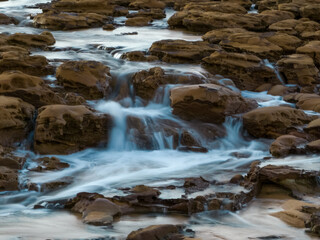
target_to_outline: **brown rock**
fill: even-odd
[[[197,178],[186,178],[183,187],[184,187],[187,194],[190,194],[195,192],[202,191],[209,187],[210,184],[209,183],[207,180],[201,177]]]
[[[59,170],[70,167],[69,166],[69,164],[64,162],[61,162],[58,158],[54,157],[42,157],[44,158],[39,158],[35,160],[35,161],[39,163],[39,166],[33,169],[30,170],[33,171],[40,171],[38,172],[45,171]]]
[[[296,106],[301,109],[305,110],[309,110],[317,112],[320,112],[320,96],[316,94],[298,93],[294,93],[296,94],[290,94],[284,97],[284,100],[290,102],[296,103]]]
[[[151,21],[152,23],[152,18],[148,17],[135,17],[131,18],[128,18],[125,23],[126,26],[146,26],[150,25]]]
[[[199,62],[203,58],[210,55],[212,53],[217,50],[217,46],[209,44],[205,42],[199,41],[172,40],[162,40],[153,43],[149,50],[150,54],[156,56],[160,59],[165,62],[176,63],[195,63]]]
[[[57,96],[54,92],[49,89],[41,78],[25,74],[19,71],[8,71],[0,74],[0,94],[15,97],[20,97],[24,101],[29,103],[37,107],[50,104],[62,103],[64,101]]]
[[[309,4],[301,8],[300,9],[301,16],[305,18],[308,18],[315,21],[320,21],[320,15],[319,17],[320,8],[320,4]]]
[[[173,114],[177,115],[183,119],[188,120],[197,120],[212,123],[223,123],[226,116],[228,116],[249,111],[257,106],[256,102],[252,102],[244,99],[241,95],[227,88],[213,84],[203,84],[201,85],[180,86],[172,89],[170,94],[171,104],[173,108]]]
[[[0,191],[14,191],[19,189],[18,174],[17,170],[10,169],[6,167],[2,166],[0,166]]]
[[[0,96],[0,135],[2,136],[0,139],[0,144],[4,146],[9,146],[14,143],[22,140],[26,137],[30,130],[34,115],[35,108],[31,105],[25,102],[18,98],[2,96]]]
[[[50,32],[45,31],[38,35],[36,34],[14,33],[16,34],[14,34],[9,36],[7,42],[12,45],[16,45],[28,48],[32,47],[34,48],[38,48],[45,49],[49,46],[55,44],[55,40],[53,36]]]
[[[308,143],[306,147],[308,151],[319,153],[320,151],[320,139],[318,140],[313,141],[309,143]]]
[[[0,24],[2,25],[17,24],[20,22],[16,19],[12,17],[10,17],[4,14],[0,13]]]
[[[162,1],[154,0],[133,0],[129,5],[130,8],[135,9],[148,9],[157,8],[164,9],[166,5]]]
[[[108,141],[108,136],[111,125],[111,118],[107,115],[98,115],[94,113],[85,106],[49,105],[39,109],[39,114],[36,121],[34,144],[35,151],[44,154],[67,154],[87,148],[96,146],[100,144],[106,144]]]
[[[310,56],[314,61],[317,67],[320,67],[320,41],[313,41],[309,42],[305,45],[297,49],[297,53],[301,54],[305,54]]]
[[[302,45],[302,40],[294,36],[284,33],[266,33],[268,34],[263,34],[263,37],[270,42],[282,48],[285,54],[294,53],[297,49],[298,47]]]
[[[228,38],[230,34],[231,35],[237,33],[244,33],[248,32],[248,31],[242,28],[225,28],[221,29],[218,29],[207,32],[204,36],[203,34],[202,38],[203,40],[213,44],[217,44],[221,41]]]
[[[59,66],[56,73],[56,76],[59,84],[63,85],[65,89],[69,91],[73,91],[80,94],[87,99],[99,99],[104,97],[108,90],[111,79],[110,69],[106,66],[99,62],[93,61],[68,61]]]
[[[302,86],[306,86],[314,84],[318,82],[320,78],[319,71],[316,67],[312,58],[306,55],[300,54],[293,54],[291,55],[285,56],[277,62],[279,68],[279,72],[284,76],[287,83],[292,84],[298,84]]]
[[[158,19],[162,19],[166,17],[165,11],[162,9],[157,8],[153,8],[151,9],[141,9],[137,12],[135,13],[131,13],[127,15],[127,18],[143,17],[145,18]]]
[[[320,138],[320,118],[318,118],[314,120],[309,123],[305,129],[306,132],[310,134],[316,136],[314,137]]]
[[[301,154],[305,152],[305,147],[307,143],[307,140],[291,135],[283,135],[279,137],[271,144],[270,149],[270,153],[275,157],[285,157],[289,155],[290,154]]]
[[[162,240],[167,239],[173,234],[177,234],[179,231],[178,227],[174,225],[168,225],[153,225],[146,228],[141,229],[132,232],[128,235],[127,240],[147,240],[145,239],[152,240]]]
[[[266,107],[253,110],[243,115],[243,122],[246,129],[252,136],[257,137],[277,138],[281,135],[288,133],[290,130],[295,128],[296,126],[303,125],[311,121],[313,117],[306,115],[303,111],[288,107]]]
[[[240,53],[231,53],[220,51],[218,51],[203,59],[204,66],[213,74],[219,74],[225,77],[231,78],[239,89],[246,90],[254,90],[262,84],[267,82],[273,85],[277,84],[281,84],[280,80],[277,77],[273,69],[270,68],[263,64],[262,60],[256,56],[248,54]]]
[[[146,55],[144,52],[140,51],[132,51],[134,52],[129,52],[125,53],[120,57],[123,59],[125,59],[129,61],[149,62],[154,61],[158,61],[159,59],[158,57],[154,56]]]

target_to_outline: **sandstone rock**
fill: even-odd
[[[261,58],[273,60],[279,57],[283,50],[281,47],[272,43],[265,38],[258,34],[253,32],[246,32],[242,33],[235,33],[230,35],[226,38],[221,41],[220,44],[225,50],[234,52],[238,52],[243,53],[241,52],[249,53],[253,54]]]
[[[146,26],[150,25],[151,21],[152,23],[152,18],[148,17],[135,17],[131,18],[128,18],[125,23],[126,26]]]
[[[270,153],[275,157],[285,157],[289,155],[290,154],[303,154],[305,151],[305,147],[307,143],[307,140],[291,135],[283,135],[279,137],[271,144],[270,149]]]
[[[286,3],[278,4],[278,10],[283,11],[285,11],[290,12],[294,14],[295,18],[299,18],[300,16],[300,5],[298,4],[294,4],[296,3],[288,2],[290,3]]]
[[[63,85],[65,89],[69,91],[73,91],[80,94],[87,99],[99,99],[105,96],[109,90],[109,86],[111,79],[110,69],[106,66],[99,62],[93,61],[68,61],[59,66],[56,73],[56,76],[59,84]]]
[[[193,10],[207,12],[216,12],[227,13],[246,14],[247,10],[239,4],[230,2],[222,2],[208,1],[206,2],[192,2],[187,4],[183,9],[183,11],[191,11]]]
[[[295,19],[288,19],[286,20],[279,21],[275,23],[274,23],[269,26],[269,30],[274,31],[275,31],[292,35],[294,35],[298,34],[297,30],[295,30],[296,25],[300,23],[300,21]]]
[[[101,15],[94,13],[84,13],[74,14],[64,12],[60,13],[52,12],[51,11],[39,14],[34,17],[33,22],[34,26],[38,28],[42,28],[56,30],[66,30],[86,28],[95,27],[100,27],[104,25],[110,21],[109,17]]]
[[[205,42],[199,41],[172,40],[162,40],[153,43],[149,50],[149,54],[156,56],[160,59],[165,62],[174,63],[195,63],[199,62],[203,58],[210,55],[212,53],[217,50],[217,46],[209,44]]]
[[[4,14],[0,13],[0,24],[2,25],[17,24],[20,22],[16,19],[12,17],[10,17]]]
[[[154,56],[147,55],[143,52],[139,51],[132,51],[134,52],[129,52],[125,53],[120,57],[123,59],[127,59],[125,60],[132,61],[147,62],[158,61],[159,59],[158,57]]]
[[[292,128],[293,130],[296,126],[300,126],[312,121],[313,117],[306,115],[303,111],[288,107],[283,107],[269,107],[259,108],[251,111],[243,115],[243,122],[246,129],[252,136],[257,137],[276,138],[282,135],[288,133]]]
[[[220,51],[218,51],[203,59],[204,65],[209,72],[213,74],[219,74],[225,77],[231,78],[234,82],[237,87],[242,90],[254,90],[262,84],[265,83],[270,83],[273,85],[277,84],[281,84],[280,80],[277,77],[273,69],[270,68],[263,64],[262,60],[256,56],[248,54],[240,53],[231,53]]]
[[[2,137],[0,139],[0,144],[5,146],[9,146],[14,143],[23,140],[28,134],[31,127],[34,115],[35,108],[31,105],[25,102],[18,98],[2,96],[0,96],[0,132]]]
[[[207,32],[204,36],[203,34],[202,38],[203,40],[213,44],[217,44],[221,41],[228,38],[230,34],[231,35],[237,33],[244,33],[248,32],[248,31],[242,28],[225,28],[221,29],[218,29]]]
[[[0,166],[6,167],[10,169],[17,170],[18,170],[22,169],[26,161],[26,158],[24,157],[17,156],[13,153],[15,150],[14,148],[10,147],[5,147],[0,145]]]
[[[308,18],[315,21],[320,21],[320,15],[319,17],[320,8],[320,4],[309,4],[305,6],[301,8],[300,7],[301,16],[305,18]]]
[[[275,23],[283,20],[292,19],[295,17],[293,13],[284,11],[276,10],[266,10],[257,15],[256,14],[256,18],[260,19],[262,25],[267,27]]]
[[[166,225],[153,225],[146,228],[141,229],[132,232],[128,235],[127,240],[142,240],[146,239],[151,240],[160,240],[169,239],[170,235],[175,234],[177,234],[179,231],[178,227],[174,225],[170,225],[168,224]]]
[[[162,1],[154,0],[133,0],[129,5],[130,8],[135,9],[148,9],[157,8],[164,9],[166,5]]]
[[[3,191],[14,191],[19,189],[18,174],[17,170],[10,169],[6,167],[2,166],[0,166],[0,192]]]
[[[296,103],[296,106],[301,109],[305,110],[309,110],[317,112],[320,112],[320,96],[316,94],[297,93],[293,94],[290,94],[284,97],[284,100],[290,102]]]
[[[139,17],[155,19],[162,19],[166,17],[165,11],[162,9],[155,8],[151,9],[141,9],[137,12],[135,13],[131,13],[127,15],[127,18],[132,18]]]
[[[311,152],[319,153],[320,151],[320,139],[318,140],[313,141],[309,143],[308,143],[306,147],[308,151],[309,150]]]
[[[20,97],[24,101],[29,103],[37,107],[43,106],[44,105],[61,103],[64,101],[57,96],[54,92],[49,89],[41,78],[25,74],[19,71],[8,71],[0,74],[0,94],[7,95],[5,96]]]
[[[320,138],[320,118],[316,119],[310,122],[305,129],[306,132],[310,134],[316,136],[314,137]]]
[[[290,84],[298,84],[302,86],[306,86],[318,83],[320,78],[319,71],[316,67],[312,58],[307,55],[299,54],[294,54],[285,56],[277,62],[279,68],[279,72],[284,76],[286,82]]]
[[[289,93],[290,89],[291,88],[281,85],[274,85],[276,86],[272,86],[268,91],[268,94],[275,96],[283,96]]]
[[[92,147],[102,144],[106,144],[108,141],[108,136],[111,125],[111,118],[107,115],[97,115],[84,106],[48,105],[39,109],[39,114],[37,118],[36,123],[34,142],[34,147],[35,151],[44,154],[67,154],[81,150],[85,148]]]
[[[40,165],[35,168],[31,169],[31,171],[36,171],[40,172],[45,171],[59,170],[70,167],[69,166],[69,164],[64,162],[61,162],[58,158],[54,157],[42,157],[44,158],[39,158],[35,160],[35,161],[39,163],[39,164]]]
[[[282,48],[284,52],[284,53],[288,54],[289,53],[295,53],[298,47],[302,45],[302,41],[298,38],[294,36],[284,33],[268,33],[262,35],[265,39],[274,44]]]
[[[31,47],[44,49],[51,45],[55,44],[55,40],[53,36],[50,32],[45,31],[38,35],[36,34],[14,33],[16,34],[14,34],[9,36],[7,40],[8,43],[12,45],[16,45],[25,47],[29,48]]]
[[[212,123],[223,123],[226,116],[237,114],[249,111],[257,106],[256,102],[252,102],[245,99],[239,94],[227,88],[213,84],[204,84],[200,85],[181,86],[172,89],[170,94],[171,104],[173,108],[173,114],[177,115],[185,120],[195,120]]]
[[[313,41],[309,42],[305,45],[297,49],[297,53],[301,54],[305,54],[310,56],[314,61],[317,67],[320,67],[320,41]]]

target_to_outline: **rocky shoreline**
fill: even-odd
[[[79,216],[84,224],[110,227],[126,216],[151,214],[193,216],[197,213],[227,211],[237,213],[244,210],[258,199],[282,200],[282,210],[269,214],[289,225],[307,232],[309,239],[320,237],[320,172],[317,166],[309,168],[295,166],[286,159],[314,157],[320,159],[320,15],[320,0],[240,0],[202,1],[184,0],[54,0],[23,7],[36,13],[17,17],[15,13],[0,14],[0,26],[9,30],[0,32],[0,190],[3,197],[24,193],[37,194],[37,199],[27,208],[60,211],[64,209]],[[89,172],[96,156],[107,149],[113,156],[122,151],[138,151],[138,158],[148,151],[170,150],[192,155],[194,160],[199,156],[220,157],[210,153],[218,149],[229,154],[221,163],[236,160],[234,169],[209,164],[203,174],[195,176],[191,169],[181,169],[184,176],[175,177],[170,174],[157,178],[174,184],[158,184],[156,180],[149,186],[147,178],[141,181],[129,176],[137,167],[144,174],[143,162],[139,162],[139,167],[129,164],[127,184],[115,187],[108,193],[108,186],[93,185],[94,192],[90,191],[90,182],[84,191],[74,191],[78,180],[86,179],[85,171],[74,168],[76,164],[64,160],[64,156],[72,156],[89,151],[92,161],[86,167]],[[130,240],[149,239],[202,239],[190,224],[146,224],[144,228],[131,232],[126,239]],[[126,40],[113,47],[108,45],[117,34],[102,36],[107,47],[88,41],[81,51],[75,36],[73,47],[64,48],[61,36],[66,35],[69,41],[79,32],[91,29],[111,34],[122,28],[134,31],[118,33]],[[141,42],[139,29],[156,29],[189,34],[203,40],[151,38],[155,40],[147,47],[122,47],[136,38]],[[264,145],[252,149],[260,151],[266,147],[271,154],[256,156],[250,152],[251,143]],[[292,239],[272,232],[269,236],[260,236],[253,239]],[[235,121],[241,128],[229,128],[228,121]],[[73,193],[64,197],[59,194],[69,188]],[[213,235],[212,239],[239,239],[233,238]],[[46,174],[53,174],[49,181],[40,179]],[[21,29],[30,29],[34,33],[16,32]],[[41,194],[60,197],[41,199]],[[175,9],[171,17],[167,15],[168,9]],[[58,174],[64,171],[70,171],[70,176]],[[159,175],[168,173],[161,169]],[[233,134],[241,136],[234,140]],[[270,103],[274,97],[278,102]],[[103,167],[115,167],[106,160],[110,164]]]

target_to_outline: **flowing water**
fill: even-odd
[[[31,160],[39,156],[22,148],[16,153],[23,155],[28,154],[29,158],[20,176],[21,187],[30,182],[40,185],[49,182],[66,179],[72,183],[53,192],[40,192],[23,190],[18,192],[2,192],[0,196],[0,239],[108,239],[112,237],[116,239],[123,239],[133,230],[153,224],[167,223],[184,224],[196,231],[196,237],[204,239],[246,239],[274,235],[281,236],[285,239],[310,239],[303,231],[289,227],[279,220],[268,215],[272,209],[280,209],[280,203],[256,200],[246,208],[236,213],[225,211],[206,211],[191,217],[179,215],[165,214],[130,215],[124,217],[111,228],[84,225],[78,217],[63,210],[33,209],[34,205],[50,206],[50,202],[70,198],[83,191],[100,193],[106,196],[123,195],[119,188],[130,187],[140,184],[155,186],[182,185],[184,178],[201,176],[209,180],[227,181],[236,174],[245,174],[252,161],[270,157],[268,150],[269,140],[252,140],[243,130],[241,121],[237,118],[228,118],[224,124],[226,136],[218,139],[205,138],[203,133],[197,127],[174,116],[171,112],[169,96],[170,85],[160,88],[151,102],[147,105],[133,93],[130,78],[133,73],[159,65],[168,72],[206,76],[207,72],[198,65],[180,64],[127,62],[121,59],[122,53],[135,50],[146,51],[153,42],[163,39],[182,39],[192,41],[202,40],[200,36],[185,32],[169,30],[166,21],[175,11],[167,9],[167,19],[155,21],[150,27],[120,27],[111,32],[96,28],[78,31],[52,31],[56,41],[52,51],[39,51],[32,53],[45,56],[56,65],[61,64],[62,60],[93,60],[102,62],[110,67],[112,75],[117,81],[117,89],[108,99],[87,102],[98,111],[112,115],[116,123],[111,133],[110,145],[105,149],[89,149],[66,156],[58,156],[61,160],[70,164],[69,168],[54,172],[37,172],[27,171],[35,165]],[[44,31],[30,26],[31,21],[27,15],[39,13],[40,9],[26,8],[30,1],[24,0],[0,2],[0,12],[19,18],[22,22],[17,26],[0,26],[0,32],[13,33],[17,32],[38,33]],[[201,145],[209,149],[208,153],[188,153],[175,150],[172,136],[166,136],[163,126],[173,126],[181,132],[187,129]],[[131,116],[139,119],[150,136],[152,145],[150,150],[143,150],[136,142],[127,121]],[[289,164],[306,169],[320,168],[319,156],[302,157],[297,156],[283,159],[265,161],[265,164]],[[274,97],[265,92],[259,93],[242,91],[243,97],[256,99],[261,107],[286,104],[281,97]],[[165,190],[160,197],[167,198],[178,198],[185,193],[178,188],[174,190]],[[208,189],[205,193],[217,191],[238,191],[243,189],[223,185],[213,189]],[[55,76],[47,76],[47,77],[55,87]],[[137,35],[121,35],[129,32],[137,32]],[[119,23],[123,22],[125,18],[121,17],[115,20]],[[43,3],[48,1],[36,0],[32,4]],[[204,193],[200,192],[189,196],[193,197]],[[239,155],[246,156],[239,159]]]

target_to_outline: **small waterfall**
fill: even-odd
[[[283,85],[285,85],[285,83],[277,68],[278,67],[276,67],[271,63],[270,63],[268,59],[264,59],[263,62],[263,64],[269,68],[271,68],[275,73],[278,79],[281,83]]]

